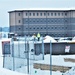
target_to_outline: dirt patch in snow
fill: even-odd
[[[60,66],[56,65],[52,65],[52,71],[56,71],[65,72],[69,70],[70,69],[72,68],[70,67]],[[50,65],[46,64],[34,63],[34,68],[37,69],[46,70],[50,70]]]
[[[75,59],[69,58],[64,58],[64,61],[67,62],[71,62],[75,63]]]

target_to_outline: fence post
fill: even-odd
[[[42,38],[42,47],[43,59],[44,61],[44,43]]]
[[[20,38],[19,36],[18,43],[18,56],[20,59]]]
[[[29,75],[29,39],[27,40],[27,70]],[[28,37],[29,38],[29,37]]]
[[[52,44],[50,39],[50,75],[52,75]]]
[[[13,71],[15,71],[15,64],[14,53],[14,46],[13,37],[12,40],[12,52],[13,64]]]

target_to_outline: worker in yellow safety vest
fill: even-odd
[[[40,39],[40,33],[37,34],[38,42]]]

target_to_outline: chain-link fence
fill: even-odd
[[[43,40],[38,41],[33,39],[32,40],[28,37],[27,38],[26,36],[22,38],[20,37],[16,40],[14,42],[13,38],[8,45],[7,47],[9,47],[9,49],[5,49],[5,46],[7,45],[3,44],[3,49],[5,53],[2,54],[4,54],[3,57],[3,67],[14,71],[20,71],[21,69],[22,67],[26,67],[24,70],[22,69],[23,71],[20,72],[29,73],[30,73],[31,70],[32,72],[31,66],[33,66],[34,61],[43,60],[44,58],[44,45]]]

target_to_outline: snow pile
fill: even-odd
[[[50,43],[50,41],[53,42],[57,42],[55,39],[50,36],[49,37],[48,35],[44,37],[44,43]]]

